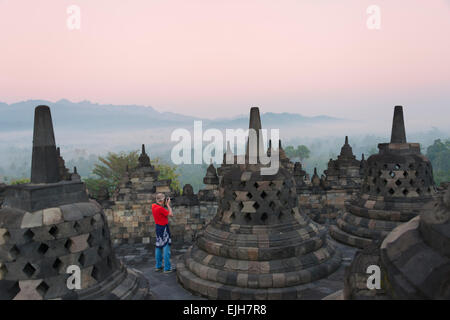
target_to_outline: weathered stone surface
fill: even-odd
[[[52,181],[54,167],[58,169],[51,160],[51,154],[47,147],[54,144],[53,131],[48,107],[43,108],[39,107],[36,111],[33,157],[33,172],[32,181],[40,184],[22,184],[8,187],[5,198],[5,205],[0,211],[0,299],[115,299],[132,298],[139,292],[141,298],[145,295],[148,287],[145,281],[141,281],[118,262],[112,250],[108,227],[103,212],[97,203],[88,200],[84,184],[80,181]],[[95,280],[82,282],[83,289],[76,291],[68,289],[66,282],[68,277],[67,268],[72,265],[80,267],[84,280],[91,278]],[[45,116],[42,120],[40,110],[44,110]]]
[[[26,212],[24,216],[21,224],[21,228],[31,228],[38,227],[42,226],[43,222],[43,212],[44,211],[40,210],[32,213]]]
[[[187,289],[209,298],[220,299],[269,299],[274,297],[274,288],[279,289],[278,294],[284,299],[296,299],[304,289],[302,285],[327,276],[339,267],[341,259],[340,254],[326,239],[326,229],[316,224],[299,212],[297,195],[295,191],[295,184],[291,172],[282,166],[276,175],[261,175],[261,163],[250,164],[251,157],[246,154],[247,163],[243,165],[228,165],[220,181],[217,214],[177,265],[177,276],[181,284]],[[260,129],[260,120],[251,119],[250,124],[256,124]],[[260,113],[252,111],[253,115]]]
[[[39,106],[35,108],[33,142],[32,163],[31,178],[31,182],[36,184],[43,183],[54,183],[60,181],[59,176],[56,149],[52,120],[50,110],[48,106]]]
[[[381,248],[377,245],[373,244],[357,255],[346,275],[344,298],[350,299],[450,299],[450,287],[449,283],[450,265],[450,256],[448,250],[448,244],[450,240],[450,189],[446,194],[442,194],[436,199],[426,204],[423,208],[420,215],[399,226],[389,233],[381,244]],[[364,272],[368,265],[378,265],[381,269],[381,290],[370,290],[364,285],[369,275]]]
[[[173,245],[178,246],[192,242],[214,215],[217,205],[217,185],[213,184],[207,185],[208,189],[200,191],[198,195],[194,194],[192,186],[188,184],[184,185],[182,196],[170,188],[171,180],[158,180],[158,172],[150,165],[144,164],[146,160],[137,168],[126,172],[118,189],[115,193],[112,204],[105,211],[114,243],[155,243],[155,224],[151,210],[152,205],[155,201],[156,192],[164,192],[171,200],[174,216],[169,218]],[[216,183],[214,178],[215,168],[211,165],[207,171],[205,179],[212,183]],[[146,155],[141,154],[141,159],[146,159]]]
[[[365,163],[364,172],[364,180],[359,194],[346,203],[345,208],[336,219],[336,226],[330,227],[330,232],[333,238],[344,243],[362,248],[367,245],[383,238],[396,227],[419,214],[424,204],[432,200],[436,195],[436,190],[433,179],[431,164],[429,160],[420,153],[420,146],[416,143],[406,143],[402,108],[398,106],[395,108],[391,143],[378,144],[379,153],[370,157]]]
[[[43,224],[46,225],[58,224],[64,221],[62,217],[62,213],[60,208],[48,208],[50,209],[46,209],[42,210],[43,214]]]
[[[340,154],[336,160],[330,159],[327,170],[324,171],[325,177],[319,178],[316,168],[310,182],[307,178],[306,172],[301,168],[301,164],[297,162],[294,167],[294,176],[296,183],[296,188],[300,205],[305,213],[316,222],[324,224],[335,224],[335,220],[339,213],[345,209],[345,203],[353,198],[358,192],[360,188],[362,180],[362,173],[361,169],[365,162],[356,160],[351,147],[348,142],[348,137],[346,137]]]

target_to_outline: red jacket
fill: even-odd
[[[156,224],[161,225],[163,226],[168,224],[168,220],[167,216],[169,215],[169,211],[167,210],[163,207],[158,204],[154,203],[153,205],[152,203],[152,213]]]

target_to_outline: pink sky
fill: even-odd
[[[269,0],[39,0],[0,0],[0,101],[9,103],[30,99],[44,99],[55,101],[64,98],[74,101],[87,100],[100,103],[150,105],[159,110],[207,117],[228,116],[245,113],[252,106],[259,106],[265,112],[295,112],[307,115],[327,114],[340,117],[359,118],[371,117],[381,110],[390,118],[394,104],[403,104],[413,117],[434,123],[429,114],[439,112],[443,119],[450,119],[450,0],[340,0]],[[381,7],[381,30],[373,31],[366,29],[367,7],[373,3]],[[67,7],[73,3],[81,7],[81,30],[71,31],[66,27]]]

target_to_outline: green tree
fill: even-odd
[[[431,162],[432,163],[435,182],[439,185],[442,182],[446,182],[450,181],[450,140],[441,141],[441,139],[436,139],[432,145],[428,147],[426,155]]]
[[[138,166],[138,160],[139,156],[138,151],[134,151],[127,153],[124,152],[116,153],[109,152],[106,157],[99,157],[98,159],[99,163],[95,164],[94,168],[92,173],[100,177],[100,179],[109,182],[111,186],[117,186],[120,182],[128,166],[129,170],[132,170]]]
[[[159,171],[159,178],[160,180],[171,179],[171,186],[173,190],[176,190],[181,191],[181,188],[179,180],[180,174],[176,172],[177,170],[176,166],[171,165],[163,162],[160,158],[156,158],[152,160],[152,165],[154,165],[155,169]]]
[[[95,165],[92,173],[99,178],[88,178],[84,180],[90,193],[94,197],[96,197],[103,194],[106,188],[110,195],[119,185],[128,166],[129,171],[134,170],[138,165],[139,151],[133,151],[128,153],[124,152],[116,153],[109,152],[106,157],[99,157],[98,161]],[[180,190],[179,175],[176,171],[176,167],[169,164],[165,163],[158,158],[152,159],[152,164],[159,173],[159,180],[171,179],[171,187],[175,190]]]
[[[293,160],[296,159],[300,159],[298,160],[302,161],[309,158],[310,156],[310,150],[304,145],[298,145],[296,149],[292,146],[288,146],[284,149],[287,156]]]
[[[17,179],[11,180],[10,185],[14,185],[23,184],[30,183],[30,179],[28,178],[20,178],[22,179]]]

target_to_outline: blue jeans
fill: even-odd
[[[167,244],[162,248],[155,248],[156,268],[158,269],[162,268],[162,261],[164,258],[164,271],[168,271],[171,270],[171,266],[170,259],[171,254],[170,250],[170,246],[171,245]]]

